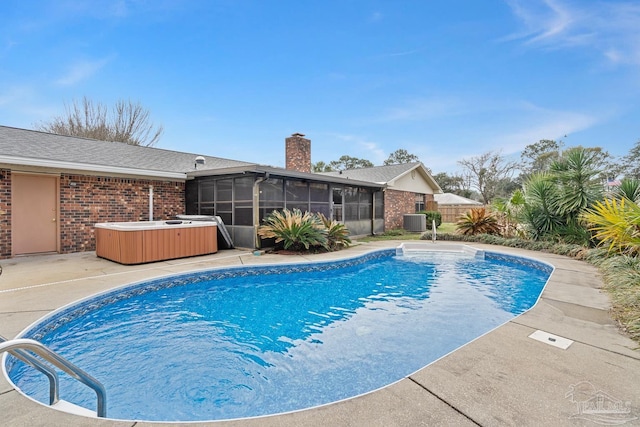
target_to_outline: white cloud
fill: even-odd
[[[76,62],[69,67],[66,73],[54,82],[58,85],[65,86],[71,86],[89,78],[95,74],[107,64],[111,61],[113,57],[108,57],[102,59],[91,61],[84,60]]]
[[[629,64],[640,65],[640,4],[622,1],[592,2],[573,2],[566,0],[505,0],[522,25],[521,29],[503,39],[508,41],[521,40],[528,46],[536,46],[551,49],[583,48],[596,51],[603,58],[613,64]]]
[[[466,109],[462,102],[455,98],[451,97],[443,97],[441,98],[426,98],[410,100],[402,106],[389,109],[379,120],[383,122],[408,121],[421,121],[428,120],[444,116],[448,116],[462,114]]]
[[[527,122],[517,130],[504,133],[494,137],[494,149],[500,149],[506,154],[518,153],[528,145],[536,142],[542,139],[564,139],[573,133],[585,130],[600,122],[600,119],[588,114],[569,112],[556,111],[546,117],[531,117]]]

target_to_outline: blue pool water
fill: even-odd
[[[406,256],[395,256],[395,251],[386,250],[343,262],[214,270],[152,281],[100,295],[65,309],[31,328],[24,336],[40,340],[100,380],[107,390],[109,418],[167,421],[211,420],[256,416],[301,409],[355,396],[395,382],[530,308],[536,302],[552,270],[548,266],[527,260],[488,253],[485,260],[458,253],[427,252]],[[42,402],[48,402],[48,383],[42,375],[9,357],[7,364],[10,379],[25,393]],[[62,374],[60,398],[95,409],[95,393]]]

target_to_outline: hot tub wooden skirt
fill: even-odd
[[[185,227],[177,225],[157,228],[141,227],[146,229],[138,229],[134,227],[119,229],[108,227],[99,227],[100,224],[96,224],[96,255],[122,264],[138,264],[200,255],[209,254],[217,252],[217,229],[215,225]]]

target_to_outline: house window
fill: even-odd
[[[415,196],[415,212],[420,212],[425,210],[425,206],[424,199],[425,199],[424,194],[416,193]]]

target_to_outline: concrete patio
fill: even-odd
[[[320,407],[282,415],[232,421],[194,423],[194,425],[237,426],[402,426],[435,425],[583,426],[609,424],[640,425],[640,351],[635,343],[621,334],[608,314],[609,302],[607,295],[599,289],[602,284],[596,267],[566,257],[500,247],[473,244],[479,248],[535,258],[553,264],[556,268],[539,302],[533,309],[404,379],[383,389],[359,397]],[[65,255],[41,255],[0,261],[0,334],[11,339],[33,322],[55,309],[84,297],[125,284],[186,271],[225,266],[314,261],[349,257],[380,248],[397,246],[400,242],[360,243],[342,252],[304,256],[254,255],[251,251],[227,250],[213,255],[134,266],[125,266],[97,258],[94,252]],[[119,427],[177,425],[173,423],[153,423],[89,418],[65,413],[34,402],[17,392],[2,375],[0,381],[0,424],[7,426],[108,426]],[[529,338],[537,329],[574,341],[566,350]]]

